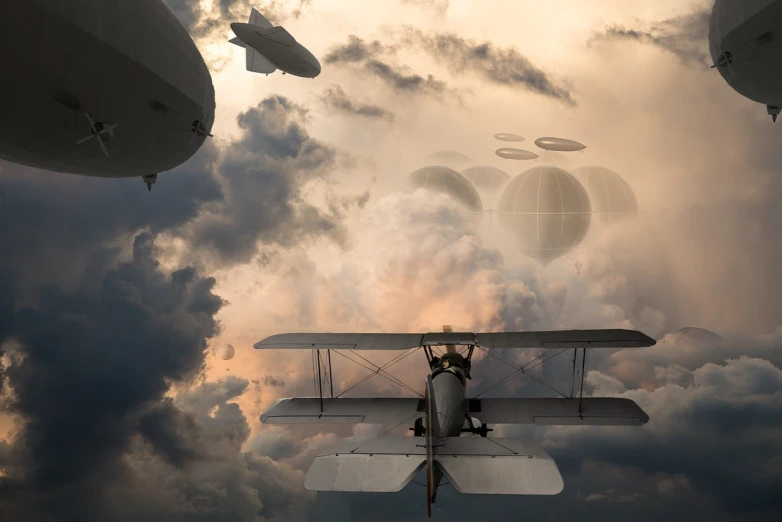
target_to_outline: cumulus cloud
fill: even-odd
[[[335,112],[372,119],[382,119],[390,121],[394,121],[394,115],[391,111],[379,106],[355,101],[347,95],[341,86],[337,85],[332,85],[323,92],[319,97],[322,103],[328,108]]]
[[[780,429],[782,420],[782,370],[768,361],[750,357],[742,357],[719,364],[707,363],[691,371],[691,381],[689,385],[667,384],[652,390],[628,390],[621,395],[636,401],[650,415],[651,421],[642,428],[621,430],[606,428],[553,428],[546,430],[544,436],[554,457],[566,468],[588,455],[590,460],[608,463],[626,469],[636,469],[649,476],[663,472],[671,474],[675,484],[665,481],[658,485],[657,490],[664,495],[680,484],[703,491],[731,510],[753,511],[761,520],[779,510],[779,500],[771,492],[778,488],[782,480],[775,456],[782,454],[780,442],[773,434]],[[731,452],[735,458],[725,460],[724,452]],[[746,502],[753,497],[752,507]],[[599,495],[605,491],[594,491]]]
[[[637,27],[628,27],[616,24],[606,26],[602,32],[595,34],[590,42],[609,41],[632,41],[654,46],[673,54],[686,64],[694,63],[704,66],[710,65],[707,43],[711,10],[711,5],[700,7],[689,13],[663,20],[644,24],[639,22]]]
[[[166,453],[170,462],[178,462],[194,453],[186,444],[177,445],[166,426],[177,414],[161,400],[171,381],[186,382],[197,376],[202,368],[207,339],[219,332],[214,316],[222,306],[222,300],[212,293],[214,278],[202,278],[192,267],[165,274],[159,268],[151,234],[145,233],[135,237],[132,259],[99,272],[89,271],[83,276],[92,283],[72,292],[57,285],[39,288],[37,303],[15,309],[8,334],[22,347],[22,357],[13,358],[4,373],[13,392],[7,408],[23,422],[23,428],[10,445],[11,462],[2,464],[6,475],[0,479],[0,510],[11,514],[7,519],[36,518],[62,501],[60,495],[66,495],[73,514],[88,511],[91,495],[106,492],[97,485],[108,477],[124,475],[124,455],[135,436],[142,436]],[[105,387],[107,383],[116,384],[109,393]]]
[[[455,33],[444,32],[438,33],[428,33],[406,26],[402,39],[408,47],[427,52],[454,73],[473,73],[490,83],[507,87],[520,88],[564,102],[570,105],[575,105],[570,85],[554,78],[548,73],[536,66],[516,49],[498,47],[489,41],[479,42],[465,38]]]
[[[216,169],[226,194],[223,204],[206,209],[182,232],[191,244],[213,254],[223,262],[245,262],[250,260],[257,251],[259,240],[288,247],[314,237],[327,236],[339,243],[345,240],[341,220],[344,207],[359,204],[361,198],[339,197],[332,198],[328,209],[322,210],[305,199],[302,191],[309,182],[327,181],[336,166],[337,152],[334,148],[309,136],[304,124],[307,109],[281,96],[271,96],[238,116],[239,126],[243,133],[239,139],[229,144]]]

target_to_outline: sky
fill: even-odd
[[[782,267],[780,126],[772,124],[764,108],[736,94],[709,65],[707,39],[710,1],[444,0],[201,0],[165,0],[199,47],[212,73],[217,107],[214,135],[189,161],[160,177],[150,193],[139,179],[99,179],[47,172],[0,161],[0,446],[0,520],[232,521],[424,520],[424,489],[413,483],[397,494],[316,494],[303,490],[303,478],[316,453],[343,436],[380,434],[389,427],[262,426],[258,416],[281,397],[313,395],[310,353],[255,351],[252,344],[268,335],[290,331],[436,331],[446,324],[465,332],[570,328],[633,328],[659,340],[653,348],[593,351],[589,356],[584,393],[634,399],[652,418],[644,427],[500,427],[496,435],[534,439],[553,455],[566,485],[558,497],[461,496],[446,485],[439,492],[434,517],[458,521],[488,516],[549,520],[776,520],[782,508]],[[468,215],[449,196],[409,190],[405,180],[436,150],[451,149],[515,175],[528,167],[496,157],[498,131],[523,135],[528,149],[539,136],[562,136],[589,146],[556,162],[566,170],[599,164],[618,172],[634,189],[641,210],[636,220],[593,228],[581,247],[544,267],[522,254],[498,223]],[[322,62],[322,74],[314,79],[246,73],[241,49],[228,43],[231,21],[246,21],[252,5],[288,30]],[[478,353],[467,393],[476,393],[510,373],[504,363]],[[391,373],[419,392],[427,369],[420,353],[395,364]],[[538,367],[534,376],[562,389],[570,386],[568,360],[561,357]],[[521,376],[494,390],[495,396],[551,396],[551,390]],[[410,396],[410,392],[376,375],[351,392],[354,396]],[[346,389],[370,371],[334,356],[335,391]],[[215,349],[229,342],[237,352],[229,362],[216,358]],[[530,361],[541,354],[530,350],[506,355],[515,363]],[[372,354],[371,361],[380,365],[398,354]],[[496,210],[497,195],[487,195],[482,207]]]

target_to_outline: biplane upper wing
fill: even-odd
[[[374,333],[285,333],[271,336],[258,342],[253,346],[257,349],[332,349],[336,350],[343,349],[368,350],[404,350],[420,346],[424,335],[420,334]]]
[[[257,349],[327,349],[382,350],[404,350],[421,346],[472,345],[498,349],[513,348],[621,348],[653,346],[657,341],[640,332],[631,330],[607,329],[605,330],[574,330],[523,332],[480,333],[462,332],[404,333],[290,333],[274,335],[260,341],[253,346]]]
[[[424,400],[415,398],[322,398],[308,398],[288,398],[280,399],[271,408],[261,415],[261,422],[272,424],[314,423],[331,424],[355,424],[359,423],[380,424],[396,424],[408,421],[412,423],[415,419],[424,415]]]
[[[471,399],[467,401],[469,414],[488,424],[526,424],[549,425],[596,425],[619,426],[640,426],[649,421],[649,416],[633,400],[622,398],[589,397],[581,399],[545,398],[503,398]]]
[[[638,331],[618,329],[603,329],[599,330],[570,330],[552,331],[520,332],[476,333],[477,343],[481,347],[498,349],[511,348],[617,348],[646,347],[656,345],[655,340]]]

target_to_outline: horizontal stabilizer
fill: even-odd
[[[473,333],[467,332],[401,333],[293,333],[273,335],[255,344],[255,349],[344,349],[367,350],[404,350],[420,346],[473,345],[497,349],[520,348],[622,348],[653,346],[657,342],[639,331],[607,329],[605,330],[573,330],[530,332]]]
[[[252,8],[248,23],[256,26],[262,28],[272,28],[274,27],[272,23],[254,8]]]
[[[440,440],[441,445],[435,446],[434,462],[444,473],[459,492],[483,494],[550,495],[561,493],[563,481],[555,462],[545,451],[532,441],[512,438],[450,437]],[[314,460],[306,476],[305,489],[317,491],[393,492],[401,490],[425,466],[426,448],[422,437],[382,437],[347,438],[321,452]]]
[[[343,439],[317,456],[308,471],[303,485],[307,490],[316,491],[383,492],[397,492],[410,482],[425,464],[425,449],[417,446],[422,440],[416,437],[364,437]]]
[[[349,424],[367,423],[372,424],[395,424],[404,422],[408,419],[411,423],[417,418],[423,415],[423,400],[412,398],[348,398],[322,399],[323,410],[320,398],[284,398],[276,402],[271,408],[261,415],[261,422],[271,424],[315,423],[326,424],[344,423]]]
[[[276,71],[277,67],[262,54],[250,46],[246,46],[246,70],[248,71],[265,74],[269,74]]]
[[[596,425],[619,426],[640,426],[648,422],[649,417],[634,401],[624,398],[591,398],[581,399],[539,398],[505,398],[468,400],[469,414],[487,424],[526,424],[549,425]]]
[[[474,494],[551,495],[559,494],[563,489],[564,483],[556,463],[545,451],[532,441],[523,439],[509,438],[458,437],[445,439],[445,445],[436,448],[436,462],[455,489],[461,493]]]
[[[228,41],[228,42],[240,47],[245,48],[247,47],[245,43],[239,38],[235,37]]]

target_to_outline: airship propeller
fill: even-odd
[[[84,143],[92,138],[96,138],[105,155],[108,157],[109,153],[101,136],[103,134],[108,133],[111,139],[114,137],[113,130],[119,125],[118,123],[112,124],[105,124],[102,122],[95,122],[90,115],[90,113],[84,113],[90,124],[91,130],[90,135],[83,138],[76,142],[77,145]]]

